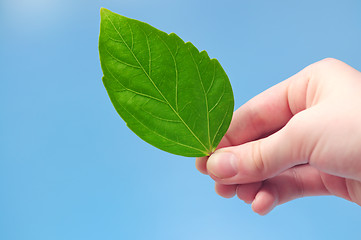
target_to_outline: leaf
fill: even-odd
[[[174,154],[192,157],[205,156],[213,152],[228,128],[233,113],[234,103],[232,89],[228,77],[216,59],[210,59],[205,51],[200,52],[189,42],[185,43],[175,33],[167,34],[145,23],[124,17],[102,8],[101,13],[101,25],[99,43],[100,60],[103,73],[103,83],[114,106],[129,128],[145,141],[163,150]]]

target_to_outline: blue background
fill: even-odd
[[[330,196],[299,199],[278,207],[264,218],[252,212],[250,206],[237,199],[224,199],[215,194],[212,180],[196,171],[193,159],[176,156],[161,151],[145,143],[129,130],[113,108],[101,81],[102,74],[97,49],[101,6],[120,14],[144,21],[168,33],[175,32],[186,41],[190,41],[201,50],[206,49],[210,56],[218,59],[228,74],[234,90],[236,108],[260,92],[294,74],[306,66],[325,57],[337,58],[361,70],[361,1],[313,1],[283,1],[137,0],[105,0],[101,1],[81,0],[0,0],[0,240],[18,240],[142,239],[356,239],[359,235],[361,208],[355,204]]]

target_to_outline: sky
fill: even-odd
[[[206,50],[211,58],[217,58],[227,73],[233,88],[236,108],[264,90],[289,77],[308,65],[327,57],[337,58],[361,71],[361,0],[252,1],[174,0],[98,0],[0,0],[0,240],[51,240],[176,239],[355,239],[359,234],[361,209],[358,205],[339,198],[328,196],[303,198],[279,206],[267,216],[259,216],[252,211],[250,206],[236,198],[224,199],[215,194],[213,180],[197,171],[194,166],[195,159],[176,156],[159,150],[144,142],[128,129],[111,104],[101,80],[102,75],[98,52],[100,8],[104,7],[125,16],[146,22],[168,33],[174,32],[184,40],[192,42],[199,50]]]

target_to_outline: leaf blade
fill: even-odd
[[[99,48],[101,64],[103,72],[103,83],[114,106],[119,114],[125,121],[130,129],[147,142],[163,150],[176,154],[186,156],[204,156],[209,154],[213,151],[228,127],[232,113],[218,111],[216,115],[211,112],[219,106],[229,105],[233,110],[233,93],[227,76],[218,61],[209,58],[205,51],[200,53],[191,43],[185,43],[175,34],[167,34],[145,23],[118,15],[106,9],[101,9],[101,28],[99,40]],[[221,83],[222,96],[217,98],[218,102],[213,106],[211,111],[209,105],[209,96],[217,95]],[[209,66],[213,76],[209,77]],[[193,69],[189,63],[193,62]],[[215,124],[218,120],[219,124]]]

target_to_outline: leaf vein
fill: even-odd
[[[223,85],[223,90],[221,95],[215,104],[209,111],[209,113],[213,111],[218,105],[222,99],[225,93],[225,88]]]
[[[152,117],[162,121],[177,123],[181,123],[181,121],[179,120],[169,119],[160,117],[156,115],[155,115],[148,111],[143,108],[143,111],[152,116]]]
[[[213,62],[213,74],[211,83],[207,91],[207,96],[212,87],[215,79],[215,74],[216,70],[215,72],[216,66],[215,62],[214,64]]]
[[[219,126],[214,136],[212,142],[212,146],[214,143],[215,139],[224,123],[225,120],[228,114],[229,110],[228,108],[227,111],[226,111],[222,120],[221,124],[219,124]]]
[[[211,147],[210,132],[210,128],[209,111],[208,100],[206,92],[204,86],[203,82],[198,66],[195,61],[194,57],[188,46],[188,50],[192,58],[194,64],[197,71],[198,75],[202,88],[204,95],[207,112],[207,127],[208,135],[209,147]]]
[[[178,85],[179,77],[178,68],[175,56],[172,52],[167,43],[157,34],[158,38],[161,40],[168,50],[170,54],[172,57],[174,63],[175,73],[175,95],[176,111],[179,112],[178,105]],[[178,53],[179,48],[177,44],[177,48],[176,53],[177,55]]]
[[[153,96],[136,91],[132,89],[126,87],[122,84],[118,78],[114,76],[112,72],[110,71],[108,67],[105,66],[105,67],[110,74],[113,78],[114,79],[122,86],[124,91],[128,91],[134,93],[134,94],[149,98],[165,104],[167,104],[166,102]],[[121,91],[116,91],[116,90],[113,92],[123,92]]]
[[[129,25],[129,21],[127,21],[128,26],[130,30],[131,36],[131,50],[133,50],[134,46],[134,36],[130,23]]]
[[[120,63],[133,68],[140,69],[140,67],[138,66],[133,65],[123,61],[113,55],[106,49],[106,52],[115,60]]]

